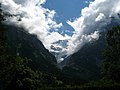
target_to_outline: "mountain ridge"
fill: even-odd
[[[57,67],[57,61],[55,57],[45,48],[41,41],[37,39],[37,36],[33,35],[28,34],[30,33],[25,32],[23,28],[19,28],[14,26],[7,26],[7,28],[8,28],[6,33],[8,46],[9,46],[8,51],[10,54],[17,55],[23,57],[27,57],[28,59],[32,59],[33,63],[32,61],[31,65],[33,69],[37,69],[42,71],[44,72],[48,72],[52,74],[53,73],[57,73],[53,70],[56,69],[59,73],[59,69]],[[50,67],[52,68],[49,68]]]

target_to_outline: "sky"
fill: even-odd
[[[68,20],[74,20],[75,18],[80,17],[80,15],[82,8],[83,8],[89,5],[89,1],[91,0],[85,0],[87,1],[83,0],[68,0],[70,1],[66,0],[47,0],[45,4],[43,5],[42,6],[46,8],[49,8],[51,10],[55,10],[56,14],[54,18],[57,20],[55,21],[59,23],[61,22],[63,23],[63,27],[61,29],[60,28],[58,32],[63,35],[66,34],[71,35],[72,37],[74,29],[69,25],[65,22]],[[69,30],[68,32],[66,31]]]
[[[67,1],[69,0],[47,0],[45,4],[43,5],[42,6],[46,8],[49,8],[51,10],[55,10],[58,16],[58,18],[62,19],[59,21],[64,21],[65,23],[66,20],[73,19],[76,17],[79,17],[80,15],[81,9],[87,6],[89,4],[84,1],[86,0],[73,0],[75,1],[71,0]]]
[[[12,17],[6,17],[6,19],[5,23],[7,24],[14,25],[18,27],[22,27],[31,34],[35,34],[38,38],[49,51],[55,54],[55,56],[59,63],[61,61],[66,57],[76,52],[86,44],[86,43],[91,42],[94,40],[98,40],[101,32],[105,30],[106,29],[102,28],[112,23],[112,17],[119,22],[120,22],[120,17],[119,19],[118,13],[120,13],[120,0],[0,0],[0,2],[2,6],[2,10],[6,13],[8,13],[12,15]]]

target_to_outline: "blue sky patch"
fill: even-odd
[[[80,17],[81,9],[89,5],[88,4],[87,2],[86,4],[85,0],[47,0],[45,4],[43,5],[42,6],[51,10],[55,10],[56,13],[55,18],[56,22],[60,23],[61,22],[63,23],[63,27],[58,30],[57,32],[63,35],[67,34],[68,35],[72,36],[73,34],[74,29],[69,25],[65,22],[68,20],[72,20],[71,21],[76,19],[74,18]],[[54,30],[50,30],[50,32],[54,32]],[[90,1],[91,0],[86,0],[86,1]]]

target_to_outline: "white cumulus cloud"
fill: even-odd
[[[72,54],[78,51],[85,43],[89,42],[94,39],[98,39],[99,37],[99,32],[102,31],[101,28],[111,23],[111,18],[109,17],[113,17],[111,16],[118,18],[116,17],[119,12],[120,14],[120,0],[94,0],[94,1],[90,3],[88,7],[83,8],[81,12],[81,16],[78,18],[77,18],[73,21],[67,21],[68,24],[72,26],[75,30],[75,33],[71,38],[68,43],[69,43],[68,45],[68,49],[67,49],[68,54]]]
[[[54,10],[50,10],[46,8],[42,8],[44,7],[40,6],[46,2],[46,0],[1,0],[0,2],[2,5],[2,7],[3,11],[12,15],[14,16],[10,17],[7,17],[6,22],[9,24],[13,24],[20,27],[24,27],[28,32],[32,34],[36,34],[37,36],[43,43],[46,48],[49,49],[48,45],[49,46],[50,46],[52,42],[53,43],[60,39],[64,39],[64,36],[63,36],[57,32],[50,33],[49,30],[52,29],[57,29],[61,27],[62,27],[62,23],[56,23],[56,20],[55,22],[54,17],[56,13]]]
[[[32,34],[36,34],[39,40],[42,41],[42,42],[46,48],[53,52],[57,52],[56,57],[59,60],[63,60],[63,56],[68,56],[78,51],[81,47],[87,43],[93,41],[91,40],[95,40],[99,39],[99,32],[103,30],[102,27],[106,26],[106,25],[111,23],[111,17],[115,17],[117,20],[118,16],[117,14],[120,13],[120,0],[94,0],[91,2],[90,2],[88,7],[83,8],[80,14],[80,17],[75,19],[74,21],[69,21],[71,20],[66,21],[69,25],[73,27],[74,31],[72,36],[68,36],[67,34],[63,35],[62,35],[58,33],[59,29],[64,25],[61,23],[57,23],[54,18],[54,17],[56,14],[57,13],[53,10],[50,10],[46,8],[42,7],[42,3],[43,4],[47,1],[45,0],[0,0],[1,5],[2,3],[2,8],[4,11],[5,12],[10,14],[14,16],[8,17],[7,16],[6,21],[9,25],[10,24],[25,28],[28,32]],[[50,32],[50,30],[54,30],[54,32]],[[56,51],[52,50],[55,49]],[[60,42],[58,43],[55,42]],[[52,47],[53,49],[50,48]]]

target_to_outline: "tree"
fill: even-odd
[[[109,79],[115,82],[120,82],[120,26],[116,26],[118,27],[114,27],[110,30],[108,32],[106,36],[107,46],[105,53],[105,58],[104,65],[103,70],[104,68],[103,73],[105,79]]]
[[[14,89],[16,88],[18,90],[18,89],[27,87],[27,89],[26,90],[29,88],[29,89],[32,88],[32,85],[33,81],[32,83],[30,82],[35,80],[32,79],[35,78],[35,75],[33,75],[37,73],[35,72],[28,67],[27,65],[28,63],[27,64],[28,59],[26,58],[22,58],[18,56],[14,55],[9,55],[11,54],[7,52],[8,47],[5,33],[7,32],[7,27],[4,23],[3,25],[3,21],[5,20],[4,16],[5,17],[1,8],[1,3],[0,6],[0,90],[3,90],[9,88]],[[22,74],[20,77],[21,72]],[[29,84],[29,85],[27,84],[28,82]],[[30,76],[31,74],[31,78]],[[14,86],[13,84],[14,82]],[[22,77],[24,78],[21,78]]]

